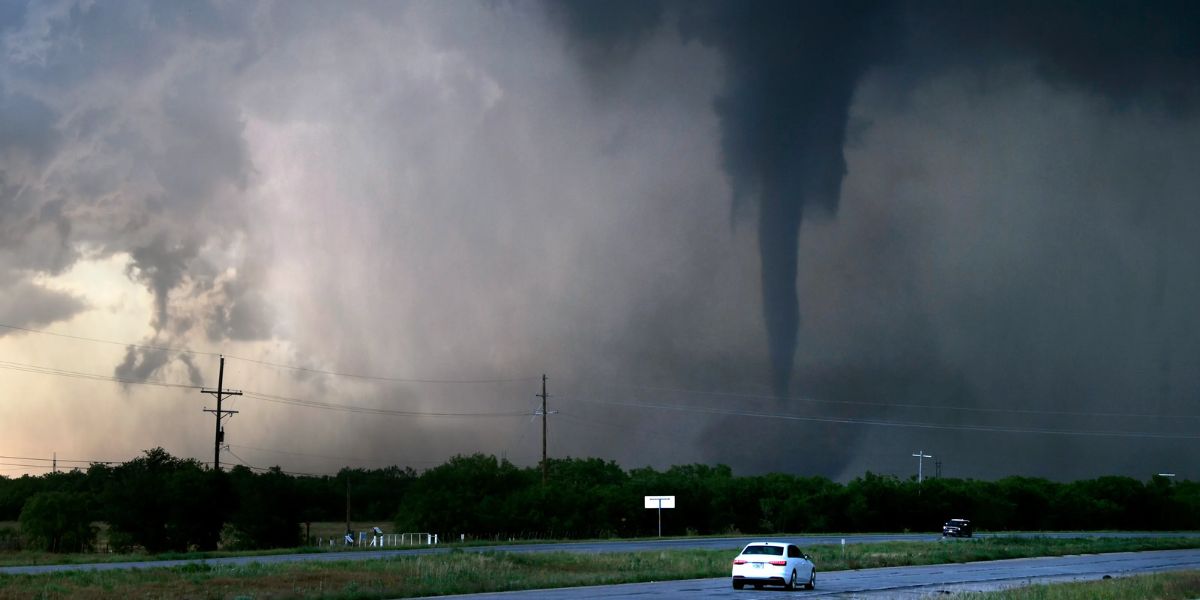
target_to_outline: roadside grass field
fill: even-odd
[[[1077,582],[1029,586],[994,592],[967,593],[956,597],[966,600],[1138,600],[1151,598],[1158,600],[1186,600],[1200,597],[1200,571],[1183,571],[1122,577],[1097,581]]]
[[[167,560],[195,560],[239,556],[264,556],[286,554],[332,552],[350,552],[364,550],[379,550],[375,548],[346,547],[341,543],[345,530],[345,522],[312,522],[309,530],[311,538],[321,538],[321,545],[310,545],[293,548],[281,548],[255,551],[237,550],[174,552],[147,554],[143,552],[126,552],[122,553],[102,551],[79,553],[54,553],[30,550],[6,551],[0,548],[0,567],[11,566],[65,564],[78,564]],[[98,536],[96,548],[107,548],[107,524],[97,521]],[[18,523],[14,521],[0,521],[0,532],[8,531],[15,535],[18,531]],[[376,522],[351,522],[351,529],[355,531],[369,531]],[[298,528],[302,536],[305,528],[302,523]],[[332,546],[328,545],[331,539],[336,543]]]
[[[731,560],[740,548],[710,549],[601,553],[470,552],[458,549],[435,555],[398,555],[384,560],[311,561],[276,564],[217,565],[196,562],[181,567],[0,576],[0,598],[29,599],[141,597],[145,598],[366,599],[394,598],[729,576]],[[844,548],[836,545],[814,545],[805,548],[821,571],[960,562],[1039,556],[1189,548],[1200,547],[1200,538],[1069,539],[1029,538],[986,538],[937,542],[893,542],[849,545]]]

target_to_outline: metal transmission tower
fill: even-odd
[[[224,390],[223,385],[224,357],[221,355],[218,383],[217,389],[202,389],[201,393],[213,394],[217,400],[216,410],[204,408],[204,412],[214,413],[215,419],[214,460],[214,470],[220,470],[219,456],[224,439],[222,420],[226,417],[238,413],[236,410],[222,410],[222,401],[226,396],[241,396],[243,391],[235,390]]]

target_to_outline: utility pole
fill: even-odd
[[[222,402],[225,397],[242,395],[241,391],[223,389],[224,356],[221,356],[217,390],[207,389],[202,389],[201,393],[213,394],[217,400],[217,406],[215,410],[204,408],[204,412],[214,413],[215,419],[214,460],[214,470],[220,471],[220,450],[224,440],[222,421],[226,415],[231,416],[240,411],[222,410]]]
[[[923,450],[918,450],[917,453],[911,455],[918,458],[918,484],[920,485],[923,480],[923,458],[933,458],[933,456],[925,454]]]
[[[942,464],[943,464],[941,460],[936,460],[935,463],[935,478],[940,479],[942,475]]]
[[[57,465],[56,450],[53,454],[53,456],[52,469],[54,473],[57,473]]]
[[[541,415],[543,417],[542,426],[542,482],[543,486],[547,483],[548,477],[547,446],[547,421],[548,417],[547,406],[547,376],[543,373],[542,382],[542,393],[536,396],[542,398]]]

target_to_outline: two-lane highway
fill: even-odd
[[[914,599],[965,591],[988,591],[1033,584],[1100,579],[1166,571],[1200,569],[1200,550],[1163,551],[1019,559],[956,564],[868,569],[818,573],[817,590],[788,592],[779,588],[732,590],[728,576],[721,578],[469,595],[449,597],[475,600],[589,600],[631,598],[642,600],[732,599],[748,600],[774,598]]]
[[[727,538],[693,538],[502,545],[463,548],[464,551],[545,552],[558,551],[583,553],[649,551],[653,550],[707,548],[731,550],[731,556],[747,543],[764,539],[786,540],[805,546],[824,544],[840,544],[843,539],[848,544],[895,541],[938,541],[941,535],[930,533],[913,534],[885,534],[766,536]],[[33,574],[65,571],[164,568],[199,562],[216,565],[318,561],[371,560],[407,555],[431,554],[450,551],[445,547],[402,550],[358,551],[216,558],[201,560],[183,560],[0,567],[0,574]],[[1071,537],[1159,537],[1163,536],[1194,537],[1200,536],[1198,532],[1107,532],[1103,533],[1055,533],[981,534],[977,537],[987,537],[991,535],[1064,538]],[[854,573],[868,573],[864,571],[819,574],[819,593],[831,590],[871,590],[871,585],[852,584],[844,578]],[[906,568],[905,573],[925,573],[922,569],[936,573],[938,569],[958,569],[964,566],[945,565],[941,566]],[[681,582],[654,584],[669,590]],[[715,593],[723,586],[712,583],[717,580],[706,580]],[[974,565],[995,565],[1012,561],[995,561]],[[574,598],[622,597],[618,596],[570,596]],[[952,581],[948,578],[935,581],[934,585]],[[1134,556],[1149,556],[1157,553],[1138,553]],[[1025,559],[1032,561],[1057,559]],[[882,589],[898,590],[893,586]],[[1110,554],[1105,557],[1125,555]],[[1131,562],[1134,566],[1143,563]],[[1184,553],[1200,551],[1178,551]],[[592,590],[605,588],[586,588]]]

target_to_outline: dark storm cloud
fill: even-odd
[[[214,302],[206,330],[209,339],[214,341],[227,340],[258,340],[270,338],[272,321],[268,304],[262,293],[246,282],[258,280],[254,277],[242,277],[235,280],[226,280],[217,284],[219,302]]]
[[[244,235],[247,217],[240,197],[253,171],[245,149],[242,114],[230,85],[255,51],[246,39],[250,7],[204,3],[113,2],[21,5],[3,15],[6,59],[0,78],[0,185],[5,212],[0,237],[1,260],[10,268],[60,273],[80,258],[79,248],[89,248],[92,255],[129,254],[128,276],[146,286],[154,296],[153,328],[180,334],[194,325],[235,339],[255,339],[269,328],[254,321],[268,318],[257,304],[207,294],[208,304],[229,304],[235,317],[214,328],[198,322],[217,310],[194,300],[172,304],[171,293],[186,285],[199,290],[254,290],[257,281],[231,281],[212,256]],[[158,356],[127,359],[117,370],[124,376],[145,376],[167,362]],[[238,269],[244,278],[262,269]],[[257,257],[243,257],[243,267]]]
[[[54,127],[56,115],[46,104],[26,94],[8,89],[0,81],[0,153],[0,212],[5,216],[0,223],[0,266],[21,269],[35,269],[58,273],[75,258],[65,241],[70,231],[70,221],[63,213],[65,201],[61,198],[42,198],[34,188],[47,163],[61,144],[61,137]],[[59,238],[55,243],[45,244],[51,236]]]
[[[613,62],[614,55],[627,59],[660,26],[665,8],[662,2],[643,2],[636,0],[619,0],[601,3],[584,1],[546,2],[546,7],[552,19],[560,24],[570,35],[570,40],[580,42],[576,49],[589,65],[599,67]]]
[[[55,114],[46,104],[27,94],[13,90],[0,81],[0,216],[0,272],[5,273],[6,286],[0,287],[0,322],[21,327],[42,326],[71,317],[87,308],[87,303],[73,295],[45,288],[31,281],[37,272],[59,274],[77,258],[77,251],[67,242],[71,231],[71,221],[64,213],[66,202],[61,198],[43,198],[32,188],[48,162],[61,146],[61,137],[54,128]]]
[[[1195,19],[1185,4],[684,2],[474,3],[159,3],[125,2],[0,6],[0,104],[22,120],[0,121],[0,273],[13,273],[6,287],[38,299],[37,277],[65,272],[79,259],[123,257],[127,275],[153,299],[135,333],[94,335],[125,340],[153,331],[115,361],[120,377],[215,383],[218,360],[148,347],[211,349],[251,359],[227,363],[226,384],[282,396],[396,410],[530,411],[544,371],[562,411],[551,423],[551,453],[614,458],[630,465],[723,461],[739,469],[857,474],[891,464],[874,456],[927,439],[927,431],[589,405],[583,399],[717,405],[770,414],[1104,429],[1114,422],[1082,417],[918,410],[907,405],[1121,412],[1142,401],[1177,415],[1200,383],[1200,320],[1190,308],[1200,301],[1196,208]],[[536,421],[377,419],[247,399],[236,429],[259,447],[387,461],[440,460],[450,453],[506,450],[536,463]],[[962,462],[1010,461],[986,474],[1042,469],[1047,455],[1147,461],[1162,456],[1113,444],[1027,444],[1028,439],[948,431]],[[185,423],[159,402],[146,405],[141,437],[108,436],[150,448],[166,435],[208,446],[212,427]],[[532,378],[495,385],[395,384],[316,374],[319,370],[444,380]],[[748,438],[780,441],[781,451],[768,457],[744,450]],[[311,373],[269,368],[269,364],[304,365]],[[121,312],[143,296],[123,293]],[[130,385],[129,403],[147,398]]]
[[[38,327],[66,319],[88,308],[86,303],[74,295],[45,288],[28,281],[10,275],[8,279],[10,283],[0,289],[0,323],[21,327]],[[2,329],[0,334],[12,333],[12,329]]]
[[[850,101],[859,78],[893,43],[892,4],[885,2],[813,3],[782,2],[711,2],[672,4],[681,34],[719,49],[726,60],[726,86],[715,100],[715,110],[720,117],[723,164],[732,184],[735,204],[757,202],[763,308],[772,366],[771,387],[778,397],[787,397],[800,319],[796,288],[798,235],[806,206],[835,212],[845,171],[842,150]],[[567,10],[571,16],[560,19],[570,34],[585,39],[589,64],[596,62],[594,55],[607,48],[627,48],[646,36],[645,31],[669,5],[654,3],[623,4],[614,19],[601,3],[576,2],[564,4],[550,3],[552,14]],[[639,7],[644,17],[634,18],[626,13],[637,13]]]
[[[8,91],[0,82],[0,114],[5,115],[0,121],[0,151],[4,156],[6,164],[10,166],[18,161],[42,164],[59,141],[59,134],[53,129],[54,113],[43,103],[25,94]]]
[[[731,181],[735,206],[748,200],[757,203],[764,315],[773,370],[772,388],[780,398],[788,395],[800,319],[796,290],[798,233],[807,207],[836,211],[846,170],[844,149],[849,108],[860,80],[871,68],[899,62],[891,76],[909,83],[950,67],[990,68],[994,64],[1021,59],[1034,60],[1045,78],[1101,93],[1122,107],[1144,100],[1176,112],[1194,107],[1200,80],[1200,16],[1195,3],[995,2],[990,3],[886,2],[652,2],[607,4],[586,2],[549,2],[548,6],[575,45],[582,45],[586,64],[595,65],[605,50],[617,49],[609,58],[620,62],[669,13],[683,35],[719,49],[726,60],[726,85],[713,106],[721,119],[723,162]]]
[[[1194,109],[1200,87],[1200,39],[1200,8],[1193,2],[1162,1],[1146,2],[1068,0],[1057,2],[1039,2],[1026,0],[964,4],[951,2],[913,2],[905,5],[910,39],[908,47],[919,61],[910,63],[915,70],[944,67],[948,65],[984,66],[997,61],[1027,58],[1035,62],[1039,73],[1047,80],[1080,87],[1106,97],[1122,108],[1149,102],[1151,107],[1173,111]]]

